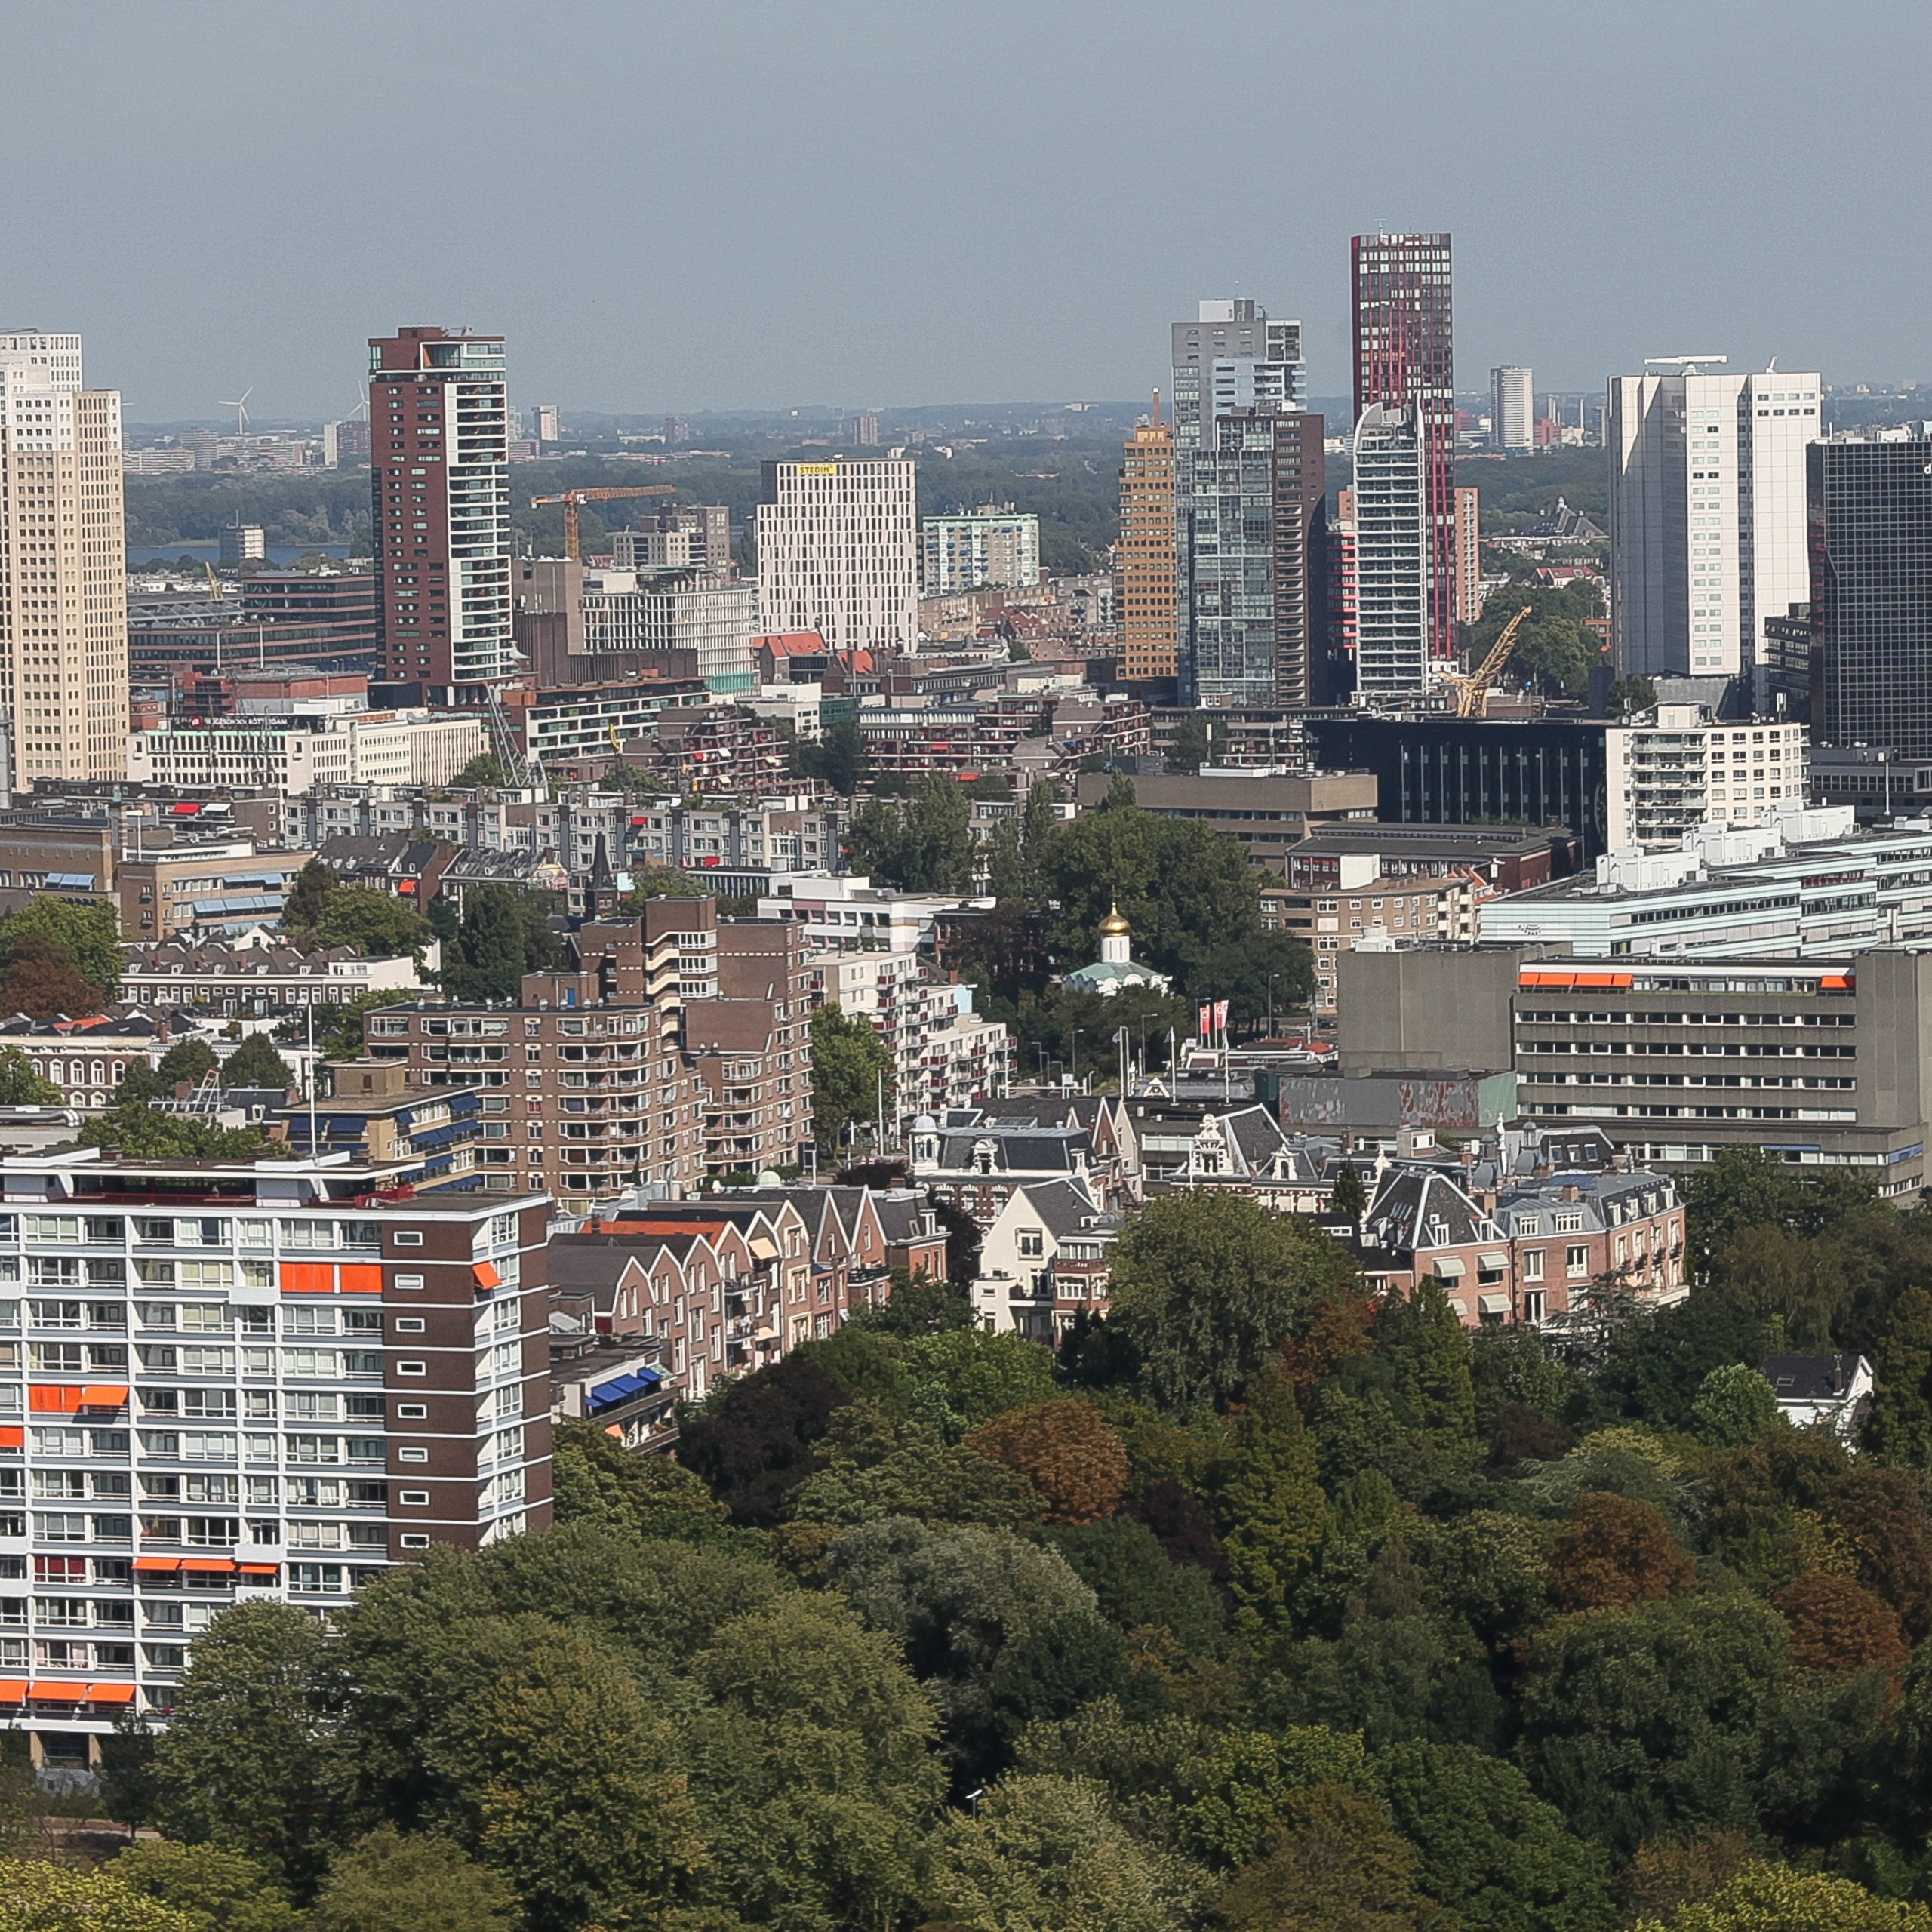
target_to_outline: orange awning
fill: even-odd
[[[184,1571],[198,1572],[211,1572],[224,1574],[232,1574],[238,1567],[232,1558],[189,1557],[180,1560],[180,1567]]]
[[[32,1682],[27,1687],[27,1695],[31,1700],[78,1703],[83,1700],[86,1687],[80,1683]]]
[[[331,1263],[284,1263],[280,1266],[280,1287],[284,1292],[330,1294],[334,1291],[334,1269]]]
[[[245,1577],[253,1577],[272,1579],[278,1575],[279,1565],[271,1563],[244,1563],[238,1564],[240,1574]]]
[[[129,1393],[128,1385],[86,1385],[80,1390],[80,1406],[85,1407],[118,1407],[126,1404]]]
[[[0,1426],[0,1450],[20,1450],[24,1447],[24,1432],[22,1426]]]
[[[82,1390],[78,1386],[57,1385],[31,1385],[29,1392],[29,1406],[31,1412],[43,1414],[70,1414],[81,1405]]]
[[[493,1264],[486,1261],[474,1264],[472,1270],[476,1287],[487,1290],[493,1290],[501,1285],[501,1277]]]
[[[88,1686],[86,1702],[99,1704],[131,1704],[135,1700],[136,1692],[134,1685],[122,1684],[97,1684]]]
[[[179,1571],[182,1566],[181,1558],[169,1557],[141,1556],[134,1559],[132,1567],[136,1572],[152,1573],[172,1573]]]
[[[380,1266],[369,1264],[343,1264],[339,1269],[340,1292],[346,1294],[380,1294],[383,1287]]]
[[[26,1680],[0,1680],[0,1704],[17,1704],[24,1701],[29,1686]]]

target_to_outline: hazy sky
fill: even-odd
[[[344,414],[356,398],[366,337],[411,321],[505,333],[517,400],[622,411],[1131,397],[1164,380],[1166,327],[1202,296],[1245,294],[1305,322],[1315,392],[1346,388],[1347,238],[1364,227],[1450,229],[1454,238],[1459,387],[1481,388],[1494,361],[1529,361],[1542,388],[1589,388],[1649,354],[1725,352],[1746,366],[1822,367],[1829,381],[1932,378],[1927,1],[1577,0],[86,0],[71,8],[8,8],[0,72],[0,323],[82,331],[90,382],[121,389],[136,420],[204,417],[251,383],[261,416]]]

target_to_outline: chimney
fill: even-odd
[[[1575,1202],[1581,1200],[1580,1189],[1575,1184],[1566,1184],[1561,1191],[1561,1198],[1566,1202]]]

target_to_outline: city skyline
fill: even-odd
[[[358,343],[399,317],[503,333],[518,346],[519,401],[641,412],[957,397],[1129,398],[1157,380],[1157,331],[1205,288],[1243,288],[1305,324],[1312,394],[1348,388],[1347,236],[1384,227],[1455,233],[1464,366],[1533,363],[1552,390],[1586,391],[1650,355],[1721,345],[1744,368],[1780,352],[1851,382],[1932,377],[1911,321],[1932,291],[1932,266],[1892,245],[1887,211],[1925,179],[1924,155],[1890,131],[1912,124],[1909,60],[1897,57],[1923,18],[1884,0],[1852,5],[1838,18],[1844,58],[1821,67],[1777,26],[1795,10],[1719,6],[1688,17],[1638,5],[1607,44],[1592,22],[1539,20],[1535,35],[1478,32],[1471,17],[1389,5],[1387,20],[1263,19],[1241,27],[1247,59],[1329,75],[1287,127],[1258,131],[1257,165],[1293,154],[1299,191],[1263,224],[1238,196],[1203,201],[1152,151],[1123,155],[1109,131],[1168,23],[1142,5],[1026,14],[1023,63],[996,0],[978,34],[935,69],[919,22],[875,5],[828,5],[808,19],[733,7],[672,14],[587,5],[575,19],[583,59],[504,63],[524,17],[488,3],[449,60],[452,86],[420,99],[378,54],[380,15],[356,0],[255,35],[242,8],[218,0],[180,19],[114,4],[34,23],[40,59],[11,63],[0,95],[20,180],[35,179],[38,154],[63,150],[43,66],[85,63],[103,124],[130,131],[77,153],[60,178],[68,245],[46,248],[27,197],[0,217],[11,270],[5,323],[82,333],[137,421],[202,419],[249,389],[262,417],[343,416],[358,393]],[[532,273],[462,233],[418,235],[400,261],[362,217],[392,180],[445,149],[476,97],[491,103],[492,223],[509,235],[542,226],[556,275]],[[641,242],[657,226],[651,184],[675,168],[706,179],[712,220],[689,226],[670,275]],[[1395,35],[1404,70],[1430,76],[1365,139],[1352,112]],[[991,192],[1010,211],[986,238],[948,248],[943,300],[933,276],[946,207]],[[1540,158],[1499,100],[1560,108],[1566,146]],[[1761,127],[1801,108],[1834,140],[1767,146]],[[786,318],[752,345],[718,318],[743,311]],[[1669,26],[1672,60],[1648,58],[1647,25]],[[1613,152],[1629,164],[1584,175],[1574,157]],[[291,93],[330,103],[328,112],[291,112]],[[651,113],[619,112],[645,89]]]

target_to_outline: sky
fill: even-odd
[[[1458,389],[1481,389],[1495,361],[1530,362],[1542,389],[1592,390],[1651,355],[1728,353],[1734,367],[1820,368],[1830,383],[1932,379],[1932,255],[1922,235],[1932,172],[1923,94],[1932,29],[1926,0],[89,0],[82,6],[10,9],[0,81],[0,325],[82,331],[91,386],[118,388],[134,421],[213,419],[246,388],[258,418],[338,417],[357,401],[367,337],[412,322],[506,335],[515,400],[618,412],[1130,398],[1164,383],[1168,328],[1203,297],[1243,294],[1303,322],[1314,393],[1347,390],[1348,239],[1364,229],[1447,229],[1454,235]]]

